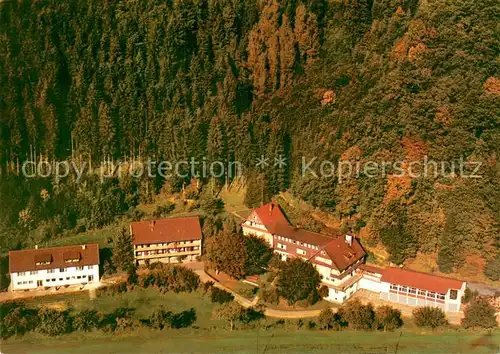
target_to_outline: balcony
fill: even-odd
[[[135,259],[139,260],[150,259],[161,258],[178,257],[192,255],[201,255],[200,250],[197,250],[193,251],[178,252],[166,253],[153,254],[145,255],[135,255]]]
[[[146,251],[153,250],[170,249],[174,248],[191,247],[199,246],[201,245],[201,241],[199,240],[195,240],[195,241],[183,243],[169,243],[166,245],[157,245],[153,246],[149,245],[141,245],[135,246],[135,251]]]

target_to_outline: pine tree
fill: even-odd
[[[123,228],[120,233],[115,239],[114,244],[112,260],[113,264],[118,271],[128,272],[135,267],[134,252],[133,239],[132,235],[128,232],[126,228]]]

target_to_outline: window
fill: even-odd
[[[81,276],[77,276],[77,279],[81,279]]]
[[[54,269],[51,269],[47,270],[47,273],[53,273],[56,271]]]
[[[415,288],[409,288],[409,293],[412,294],[416,294],[417,293],[417,289]]]
[[[60,272],[62,273],[65,272],[65,268],[60,268],[59,271]]]
[[[305,255],[306,253],[306,251],[298,248],[297,247],[296,251],[298,254]]]
[[[80,271],[84,270],[84,267],[83,266],[80,266],[76,267],[77,272],[78,271]]]
[[[434,292],[429,292],[431,291],[427,292],[427,297],[431,298],[435,298],[436,293]]]
[[[63,281],[64,279],[63,278],[59,278],[59,281]]]
[[[282,249],[286,250],[286,245],[279,243],[278,242],[277,247],[278,249]]]
[[[398,285],[392,284],[390,286],[390,290],[394,290],[397,291],[398,289]]]
[[[444,300],[445,299],[445,295],[443,294],[438,293],[437,295],[437,299]]]
[[[53,282],[57,280],[54,278],[51,279],[52,283]]]
[[[407,292],[407,288],[408,290],[407,286],[400,286],[399,289],[399,291],[403,292]]]
[[[34,275],[38,274],[38,271],[30,271],[30,275]]]
[[[419,290],[418,293],[419,296],[425,296],[426,295],[426,291],[424,290]]]
[[[70,277],[66,277],[66,280],[70,280]]]
[[[20,272],[19,271],[18,276],[25,276],[26,274],[26,272]]]
[[[17,285],[21,285],[23,283],[21,282],[17,282]]]
[[[456,300],[458,297],[458,291],[453,289],[451,289],[450,292],[450,299],[452,300]]]

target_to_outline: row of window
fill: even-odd
[[[315,250],[319,250],[319,247],[317,246],[306,243],[301,242],[284,237],[276,235],[274,235],[274,238],[279,240],[294,244],[295,244],[311,249]]]
[[[26,276],[28,272],[17,272],[18,276]],[[82,271],[86,268],[83,266],[77,266],[76,269],[78,271]],[[62,273],[68,271],[68,268],[59,268],[59,272]],[[56,271],[56,269],[49,269],[48,268],[47,273],[55,273]],[[31,271],[30,270],[29,275],[37,275],[38,273],[38,271]],[[94,266],[90,265],[86,267],[88,270],[92,270]]]
[[[178,249],[162,250],[142,251],[136,252],[137,256],[157,255],[166,254],[173,254],[181,252],[191,252],[198,251],[200,247],[197,246],[193,247],[186,247]]]
[[[424,296],[428,298],[435,299],[444,300],[445,298],[445,294],[438,293],[414,288],[413,287],[401,286],[393,284],[391,284],[390,287],[391,290],[402,292],[414,295]]]
[[[31,284],[34,282],[31,280],[29,281],[24,281],[20,282],[22,281],[17,282],[17,285],[22,285]]]
[[[75,279],[86,279],[87,277],[87,275],[84,275],[80,276],[76,276],[66,277],[66,280]],[[51,279],[47,279],[44,281],[49,282],[62,281],[65,279],[63,278],[58,278],[60,279],[53,278]]]

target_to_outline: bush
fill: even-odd
[[[464,312],[464,316],[462,320],[462,324],[465,328],[476,327],[489,328],[493,328],[497,326],[496,318],[495,313],[495,309],[486,299],[482,298],[474,298],[471,302],[466,308]]]
[[[164,292],[173,291],[177,293],[182,292],[191,292],[196,290],[200,283],[199,276],[192,270],[181,266],[158,263],[154,263],[149,266],[151,271],[140,276],[137,281],[138,285],[145,288],[155,286]]]
[[[340,314],[334,313],[330,308],[326,308],[321,311],[319,316],[318,319],[318,328],[321,330],[329,330],[333,329],[336,330],[340,330],[340,328],[344,326],[344,322],[343,324]]]
[[[215,283],[213,282],[215,281],[206,281],[208,282],[203,282],[201,288],[202,286],[203,294],[204,296],[209,290],[210,292]]]
[[[278,290],[274,287],[270,285],[268,285],[260,289],[260,297],[263,302],[270,304],[275,304],[275,305],[279,304],[279,295]]]
[[[479,294],[477,290],[472,291],[468,288],[466,288],[462,297],[462,303],[465,304],[469,303],[472,299],[476,298]]]
[[[497,257],[487,262],[485,266],[484,273],[489,279],[493,281],[497,281],[500,280],[500,255],[497,256]]]
[[[101,327],[104,331],[109,332],[122,331],[130,328],[134,325],[130,318],[134,311],[134,309],[130,308],[121,307],[116,309],[111,313],[105,315],[101,323]]]
[[[225,290],[216,287],[212,287],[211,292],[211,300],[213,303],[217,303],[221,304],[233,301],[234,300],[234,296],[232,294]]]
[[[381,306],[376,309],[375,314],[376,327],[385,331],[393,331],[403,325],[403,322],[400,310],[392,308],[391,306]]]
[[[99,324],[101,319],[101,315],[97,311],[85,309],[76,314],[73,320],[73,329],[79,331],[88,332],[99,327]]]
[[[193,307],[191,309],[183,311],[172,316],[170,326],[173,328],[185,328],[190,326],[195,322],[197,318],[196,311]]]
[[[0,336],[4,339],[14,335],[21,335],[32,330],[36,327],[38,321],[37,314],[37,310],[27,309],[21,304],[10,302],[1,304],[0,311]]]
[[[412,314],[415,324],[419,327],[428,327],[434,329],[439,327],[449,325],[444,312],[441,308],[434,307],[424,306],[426,307],[419,307],[413,310]]]
[[[318,294],[321,298],[325,298],[329,296],[329,288],[327,286],[323,285],[319,288],[318,293]]]
[[[149,324],[152,328],[161,330],[165,328],[166,327],[170,327],[172,315],[172,311],[167,311],[164,307],[160,305],[157,309],[154,310],[152,314],[149,318]]]
[[[65,334],[71,330],[71,326],[70,319],[66,311],[59,311],[51,309],[46,308],[42,308],[38,313],[38,324],[36,330],[41,333],[50,336],[55,336]]]
[[[342,319],[344,321],[348,324],[349,328],[356,330],[365,330],[372,329],[374,325],[375,319],[375,313],[372,304],[363,305],[357,298],[346,303],[338,312]]]

